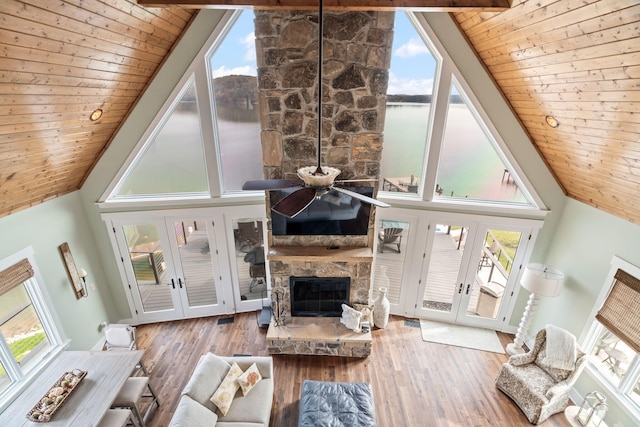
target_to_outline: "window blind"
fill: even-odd
[[[640,279],[634,277],[624,271],[619,269],[614,276],[615,282],[608,296],[596,316],[597,320],[635,351],[640,353]]]
[[[32,267],[27,259],[24,259],[17,263],[0,272],[0,295],[4,294],[16,286],[21,284],[35,275]]]

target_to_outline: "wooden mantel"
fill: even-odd
[[[349,247],[339,248],[317,247],[280,246],[270,248],[268,252],[268,259],[274,261],[276,260],[303,261],[311,260],[324,262],[327,261],[342,261],[346,262],[350,261],[355,262],[367,261],[371,262],[373,259],[373,254],[371,248],[365,247]]]
[[[461,12],[497,12],[506,10],[510,8],[513,0],[366,0],[324,0],[323,10],[371,10],[386,11],[402,8],[418,11]],[[138,0],[139,5],[147,7],[174,7],[198,9],[209,8],[253,7],[265,9],[305,10],[314,10],[318,8],[318,0],[188,0]]]

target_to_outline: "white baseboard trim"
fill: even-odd
[[[514,326],[508,325],[504,327],[499,330],[504,333],[511,334],[515,335],[517,331],[517,326]]]

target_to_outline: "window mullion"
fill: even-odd
[[[622,378],[618,389],[620,393],[627,395],[631,392],[633,388],[637,383],[640,377],[640,358],[637,354],[630,363],[627,371],[624,377]]]
[[[449,93],[452,82],[452,70],[447,61],[442,61],[436,87],[436,95],[433,103],[434,109],[427,148],[427,160],[425,169],[424,184],[422,191],[422,200],[433,201],[443,140],[449,100]]]
[[[25,377],[18,363],[15,359],[4,336],[0,332],[0,359],[4,368],[12,383],[20,381]]]
[[[218,155],[219,151],[217,146],[216,133],[214,122],[214,114],[213,90],[207,69],[207,61],[201,58],[199,63],[195,70],[195,76],[198,110],[200,117],[203,144],[209,191],[210,197],[219,197],[223,192],[221,174],[219,163],[220,159]]]

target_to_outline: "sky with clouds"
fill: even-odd
[[[389,71],[389,94],[431,94],[435,69],[435,61],[404,12],[397,12],[392,51],[391,67]],[[212,59],[212,74],[214,78],[230,74],[256,75],[256,58],[253,27],[253,13],[247,10],[243,12],[215,53]]]

